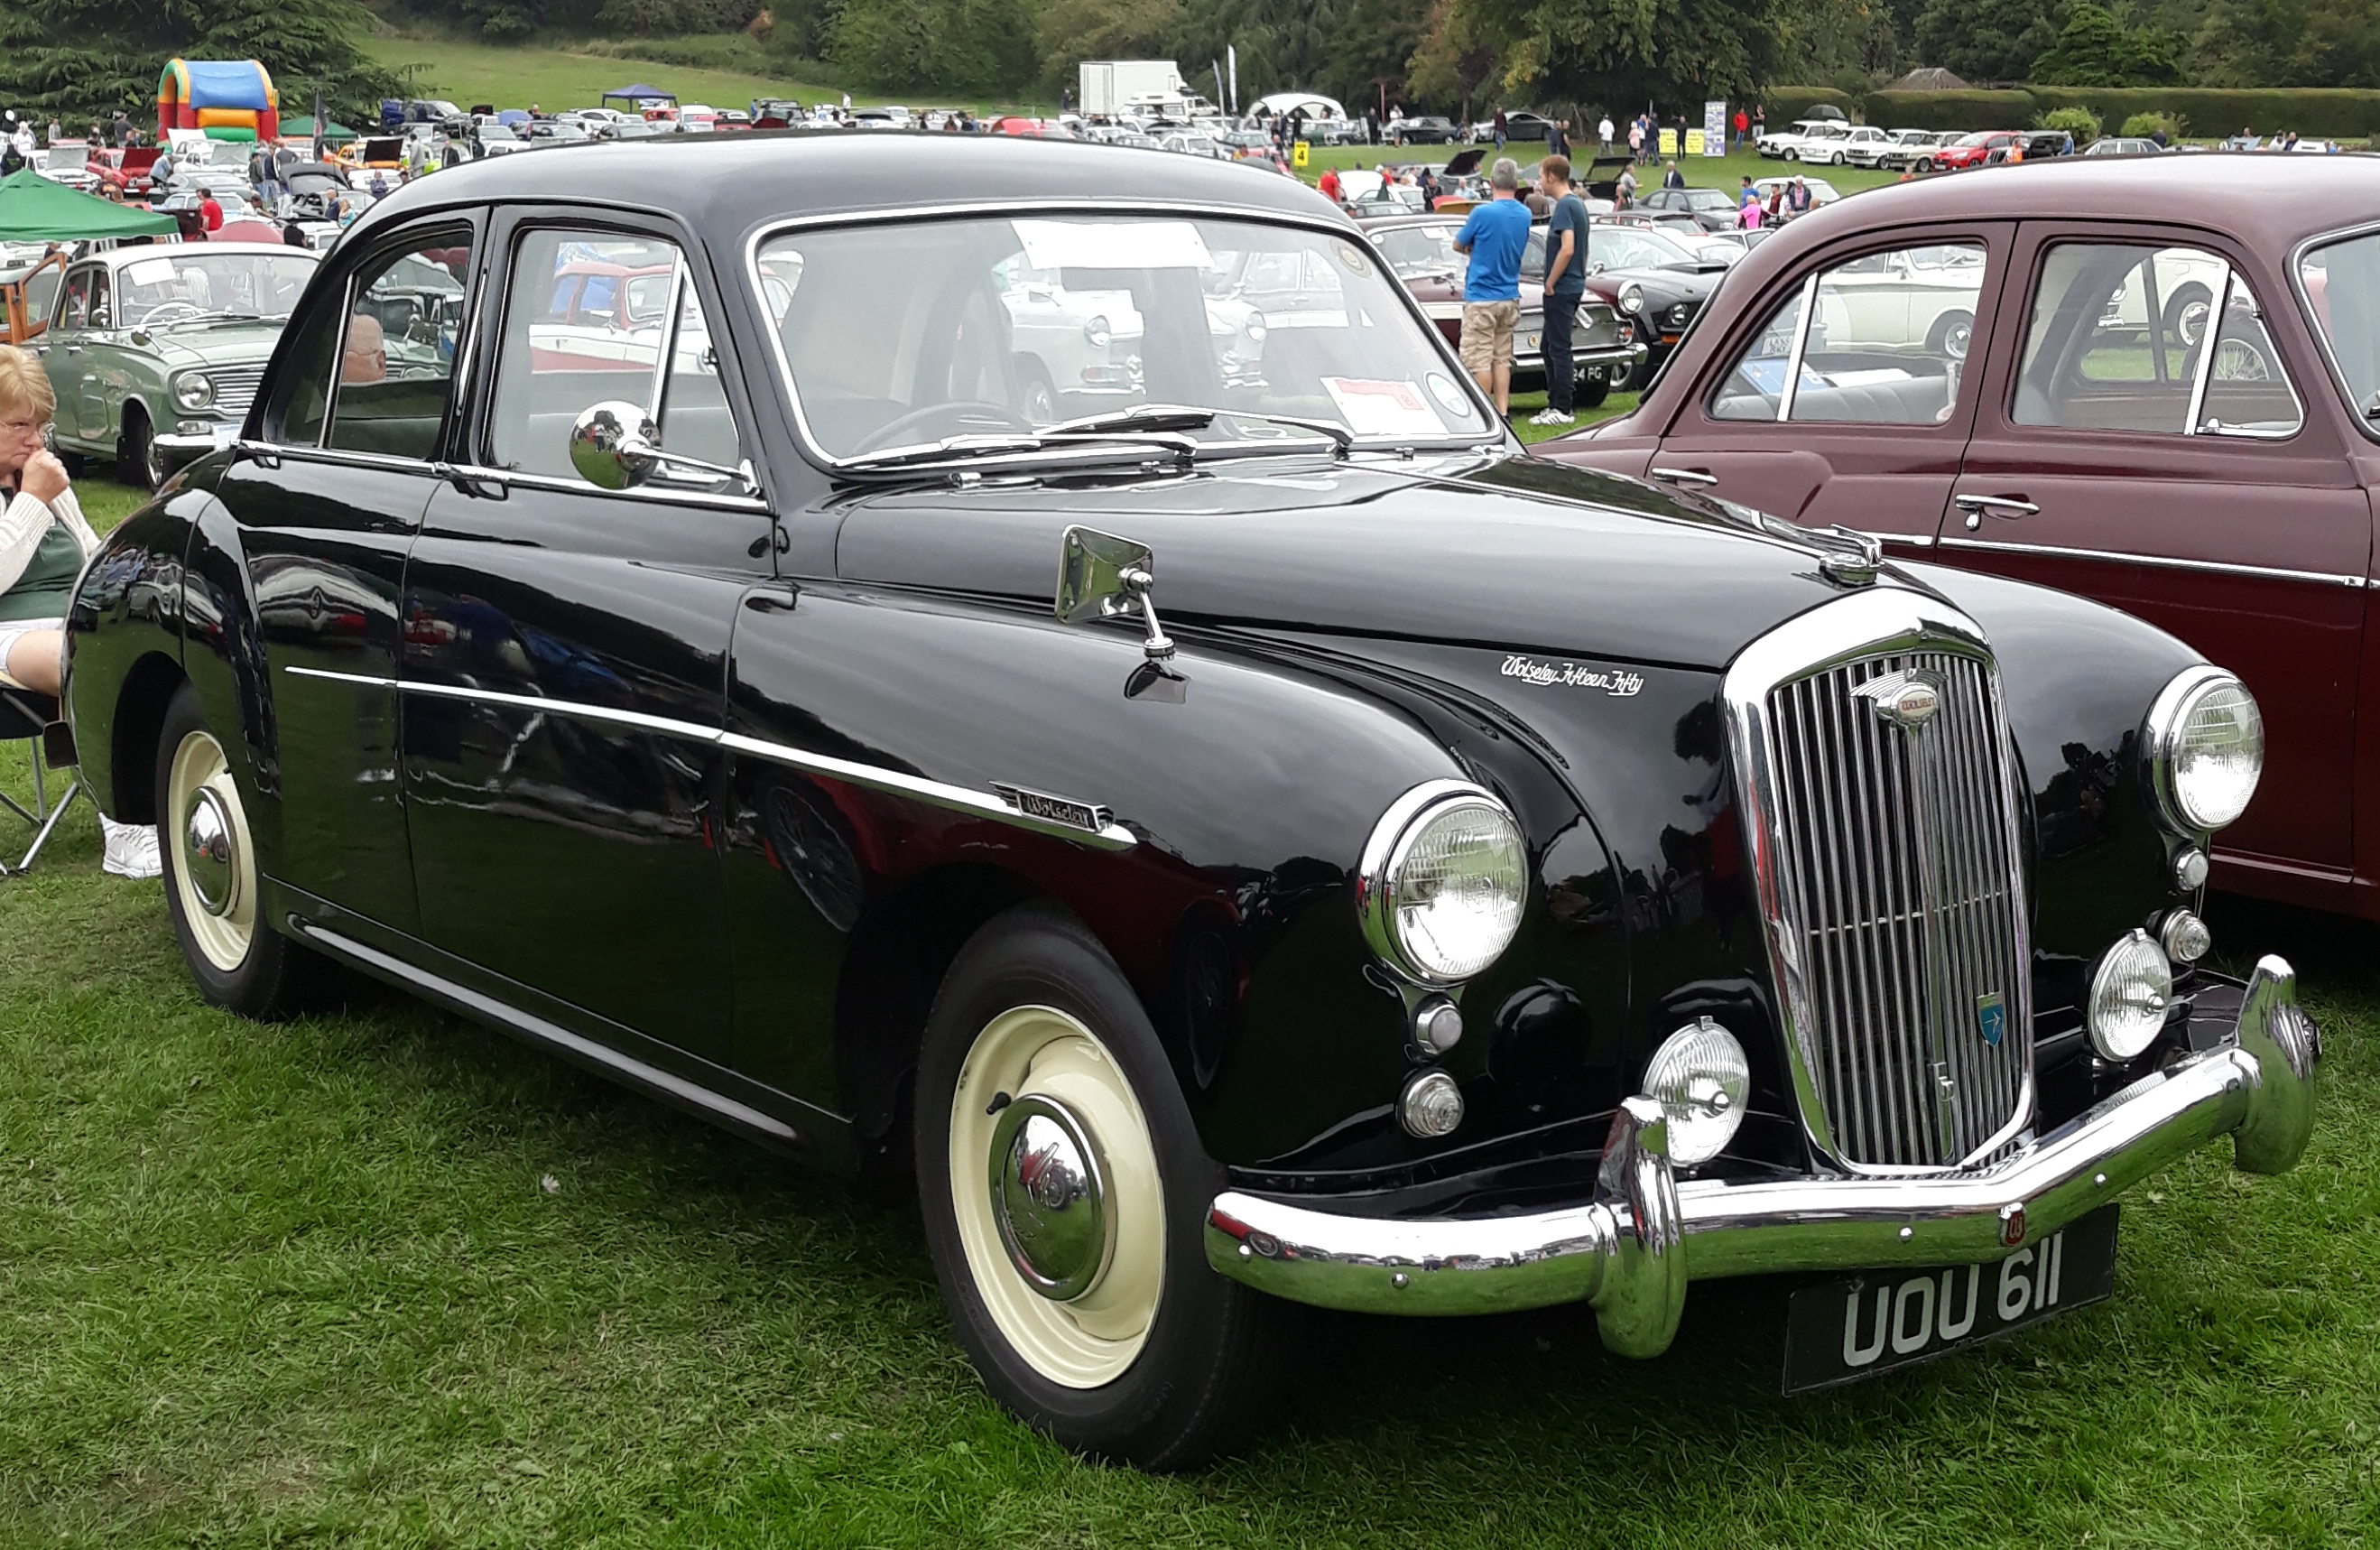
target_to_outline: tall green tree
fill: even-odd
[[[376,116],[378,98],[402,90],[398,77],[371,64],[358,44],[371,18],[351,0],[45,0],[0,7],[0,99],[38,117],[57,116],[72,122],[124,110],[138,119],[153,115],[158,79],[168,58],[259,59],[273,77],[286,113],[309,112],[317,85],[335,115]]]
[[[2072,0],[2055,45],[2035,58],[2029,79],[2044,84],[2102,87],[2171,84],[2181,78],[2176,58],[2179,40],[2158,29],[2129,27],[2095,0]]]
[[[2029,79],[2034,60],[2056,44],[2059,27],[2059,0],[1929,0],[1915,24],[1915,48],[1926,65],[1947,68],[1973,83],[2020,82]]]
[[[1689,111],[1707,97],[1746,100],[1773,77],[1782,55],[1782,0],[1451,0],[1441,21],[1494,53],[1498,67],[1478,106],[1577,103],[1621,111],[1651,104],[1666,114]]]
[[[1015,92],[1029,84],[1040,70],[1029,0],[846,0],[829,37],[829,58],[838,67],[870,84],[898,92],[929,91],[958,94]]]
[[[2380,0],[2215,0],[2188,45],[2189,76],[2194,83],[2226,87],[2289,85],[2380,88]]]

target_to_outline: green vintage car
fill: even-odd
[[[49,328],[34,341],[56,396],[55,444],[62,453],[114,459],[126,481],[154,490],[176,468],[236,438],[284,324],[319,262],[318,253],[282,245],[215,242],[129,247],[94,254],[70,265],[56,295]]]

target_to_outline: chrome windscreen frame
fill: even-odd
[[[1903,1178],[1951,1173],[1978,1165],[2027,1131],[2034,1117],[2036,1092],[2032,1028],[2030,912],[2021,829],[2015,805],[2023,793],[1995,656],[1980,624],[1951,605],[1906,588],[1884,584],[1837,600],[1789,621],[1748,646],[1729,668],[1720,690],[1743,838],[1759,907],[1782,1038],[1803,1136],[1822,1166],[1853,1177]],[[1980,1145],[1953,1163],[1933,1166],[1870,1166],[1847,1159],[1825,1107],[1814,1063],[1817,1022],[1799,921],[1783,876],[1784,835],[1780,815],[1766,795],[1779,790],[1780,774],[1772,766],[1770,695],[1774,690],[1870,656],[1934,650],[1964,655],[1983,664],[1991,690],[1992,730],[2006,801],[2001,812],[2009,863],[2017,982],[2010,988],[2012,1031],[2023,1041],[2019,1089],[2011,1117]]]

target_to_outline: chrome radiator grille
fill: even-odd
[[[1768,846],[1763,900],[1801,1055],[1802,1103],[1817,1105],[1838,1159],[1858,1167],[1928,1169],[1972,1160],[2006,1138],[2028,1107],[2031,1059],[2023,906],[2015,860],[2005,723],[1993,665],[1981,654],[1922,648],[1867,654],[1769,689],[1758,732],[1761,777],[1748,793]]]
[[[227,418],[244,416],[251,405],[261,382],[264,368],[260,365],[209,368],[206,372],[215,385],[214,410]]]

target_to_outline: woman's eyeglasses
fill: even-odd
[[[10,419],[0,421],[0,433],[20,437],[29,435],[45,436],[52,431],[54,421],[25,419]]]

